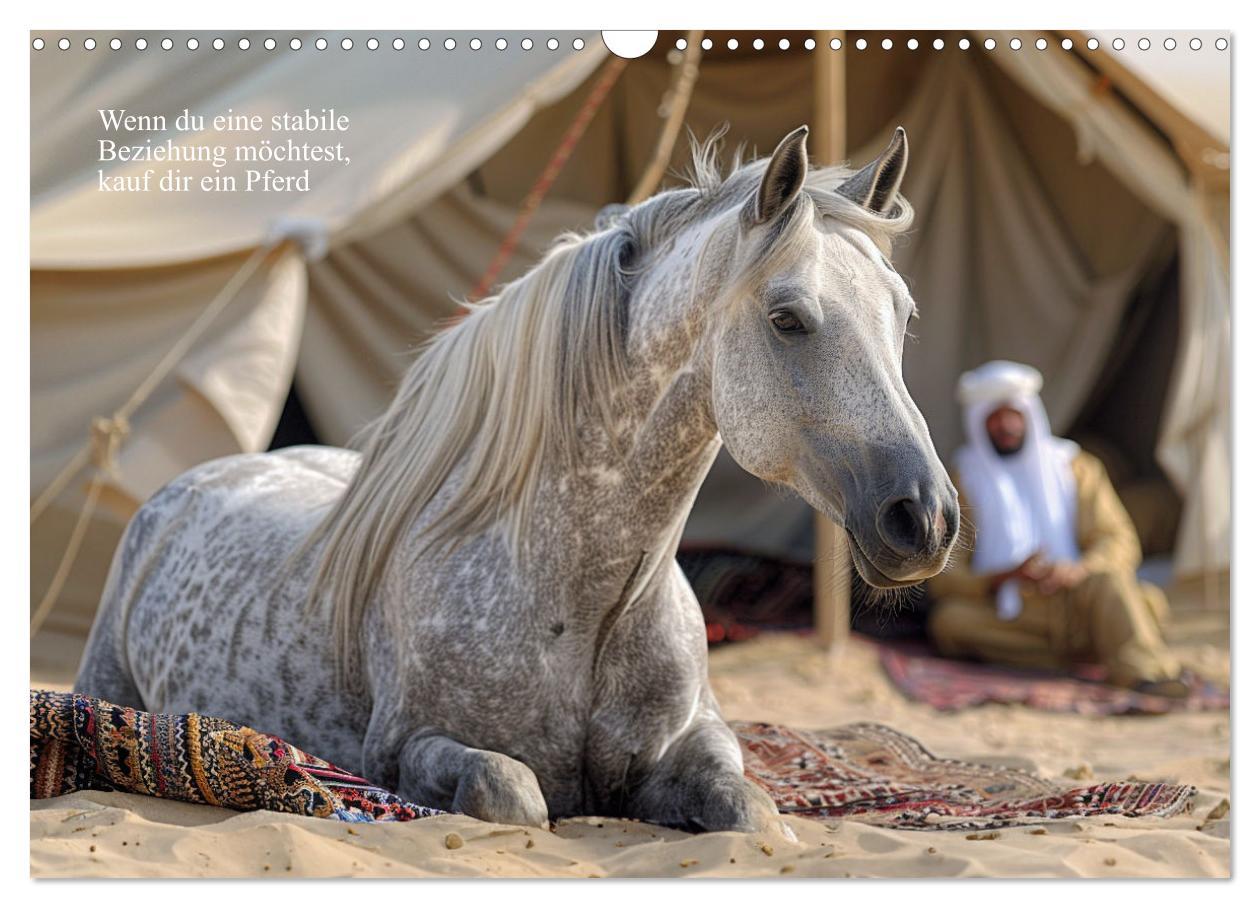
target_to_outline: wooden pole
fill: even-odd
[[[811,157],[821,165],[841,164],[846,154],[845,68],[845,49],[843,43],[844,31],[820,31],[815,34],[814,66],[815,80],[813,129],[809,141]],[[842,41],[840,49],[832,50],[829,43],[834,39]]]
[[[851,566],[845,532],[821,514],[815,514],[814,619],[817,640],[828,650],[838,651],[849,635]],[[814,66],[814,116],[809,143],[811,156],[817,164],[826,165],[841,163],[846,155],[845,56],[844,31],[819,31],[815,33]],[[834,38],[841,42],[840,49],[833,50],[830,44]]]

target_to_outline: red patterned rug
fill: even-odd
[[[945,712],[991,703],[1018,704],[1046,711],[1090,715],[1157,714],[1179,711],[1229,710],[1229,692],[1198,676],[1191,676],[1192,694],[1184,700],[1157,696],[1103,684],[1103,672],[1100,666],[1078,666],[1072,674],[1015,669],[935,656],[925,644],[901,641],[879,643],[881,664],[896,687],[911,700],[925,703]]]
[[[914,739],[879,724],[857,723],[826,731],[806,732],[771,724],[731,722],[740,737],[747,775],[770,793],[781,813],[818,818],[844,818],[884,826],[914,829],[938,828],[983,829],[1040,823],[1047,820],[1107,815],[1164,817],[1188,811],[1196,791],[1192,786],[1155,782],[1122,782],[1070,788],[1023,771],[935,757]]]

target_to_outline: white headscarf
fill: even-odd
[[[1037,551],[1050,562],[1077,561],[1080,555],[1076,539],[1076,482],[1070,465],[1080,448],[1073,442],[1052,436],[1040,394],[1042,375],[1031,366],[995,360],[965,374],[959,379],[958,398],[963,407],[966,444],[957,452],[956,463],[964,493],[971,505],[976,537],[971,569],[982,575],[1013,569]],[[1004,456],[996,452],[985,425],[988,416],[1003,405],[1022,411],[1026,425],[1025,441],[1018,452]],[[1018,580],[1002,583],[997,592],[998,616],[1009,621],[1023,610]]]

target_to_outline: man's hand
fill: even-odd
[[[1036,583],[1041,581],[1052,567],[1045,560],[1040,553],[1034,553],[1013,569],[990,576],[990,589],[995,590],[1010,579],[1017,579],[1023,581]]]
[[[1043,575],[1035,581],[1040,594],[1050,596],[1062,590],[1074,588],[1085,579],[1087,571],[1079,562],[1060,562],[1049,566]]]

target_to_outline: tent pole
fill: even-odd
[[[683,125],[698,73],[702,49],[703,30],[692,30],[687,33],[687,46],[684,56],[678,64],[666,97],[669,105],[669,110],[652,157],[634,189],[626,200],[626,204],[632,206],[640,203],[657,191],[670,162],[678,135]]]
[[[817,640],[829,651],[838,651],[848,636],[850,613],[850,588],[851,564],[844,532],[822,514],[815,513],[814,604],[814,622]],[[810,152],[816,163],[826,165],[842,163],[846,155],[845,52],[843,31],[816,31],[815,35],[813,132],[810,137]],[[830,44],[833,39],[841,40],[840,50],[832,50]]]

